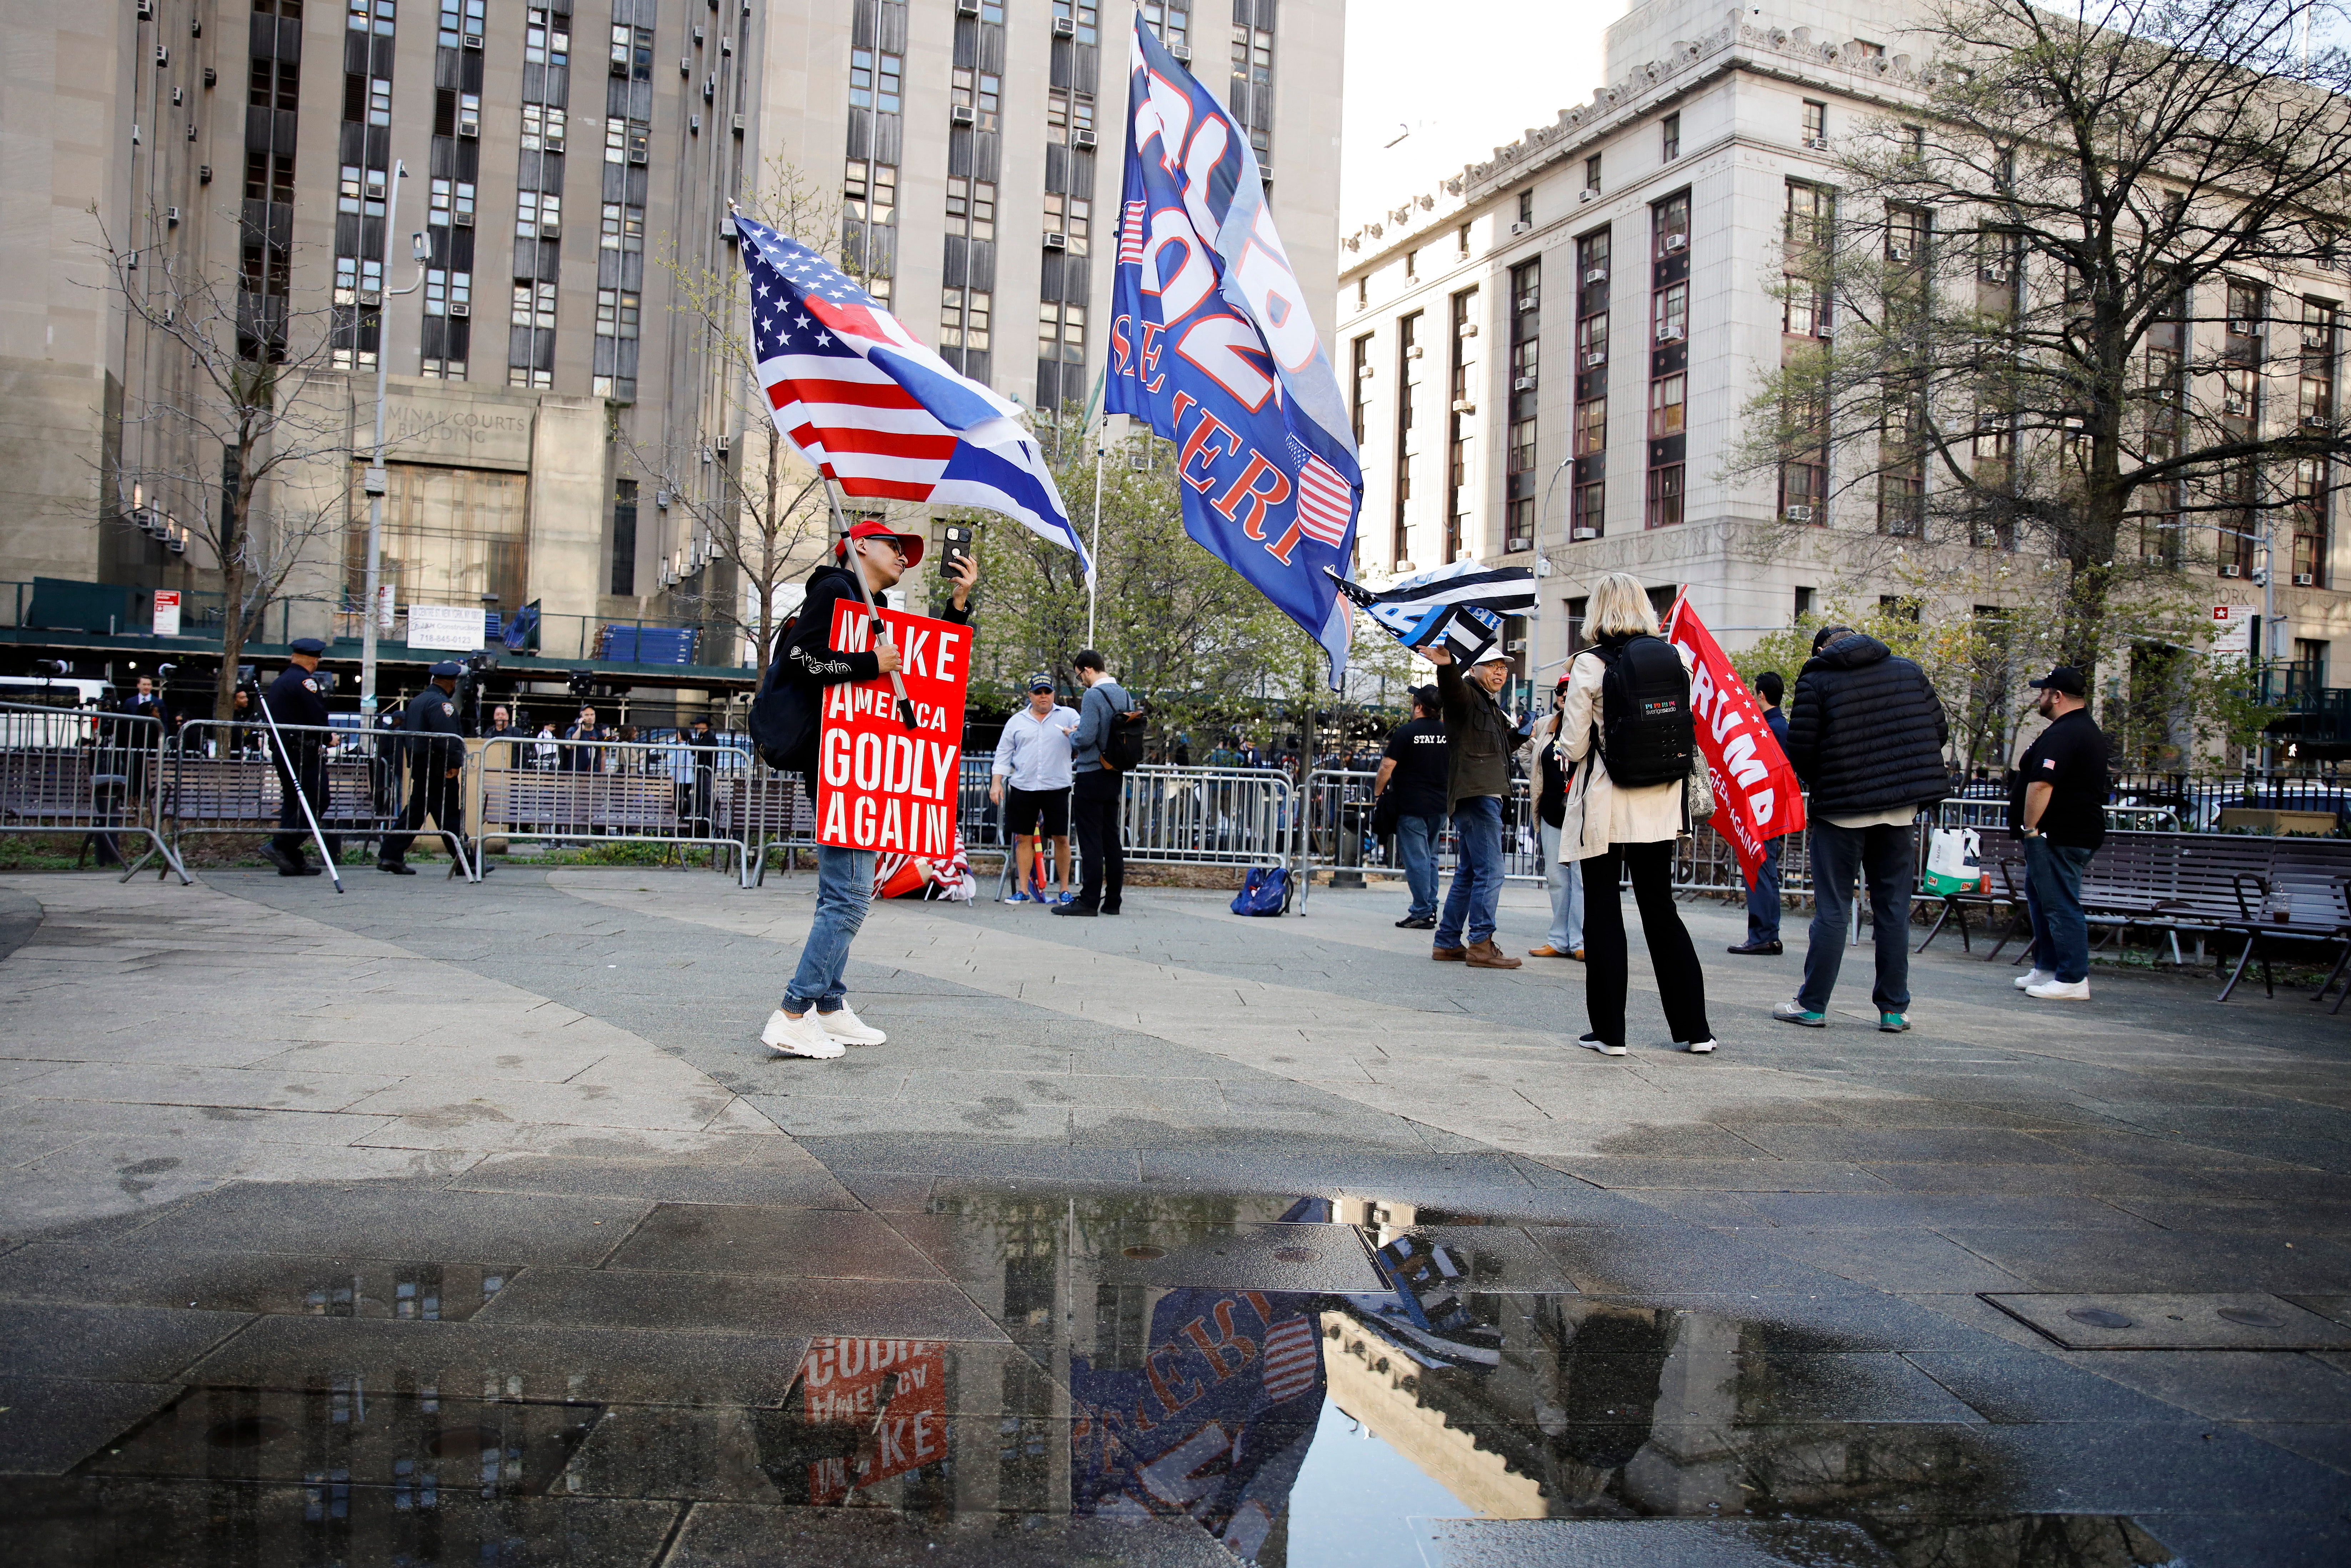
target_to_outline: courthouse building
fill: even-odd
[[[1453,562],[1550,563],[1533,659],[1539,682],[1553,678],[1589,581],[1615,570],[1639,575],[1662,604],[1680,583],[1727,644],[1739,647],[1805,611],[1919,594],[1921,575],[1954,582],[1985,574],[1916,539],[1917,502],[1889,507],[1881,486],[1839,487],[1823,465],[1785,464],[1778,475],[1729,475],[1743,407],[1790,342],[1831,330],[1826,319],[1787,306],[1782,239],[1789,225],[1833,211],[1835,144],[1870,120],[1919,101],[1920,43],[1900,32],[1900,10],[1824,2],[1729,10],[1710,0],[1650,0],[1607,31],[1605,84],[1594,96],[1343,238],[1337,364],[1353,394],[1366,488],[1358,542],[1364,576]],[[2263,298],[2197,301],[2190,356],[2259,365],[2258,417],[2274,426],[2335,405],[2344,274],[2247,279]],[[2274,650],[2314,667],[2324,687],[2329,643],[2351,633],[2329,486],[2321,476],[2311,503],[2277,520]],[[2261,606],[2260,560],[2248,541],[2206,538],[2192,555],[2211,576],[2213,602]],[[1890,549],[1856,549],[1855,533],[1907,535],[1915,568],[1902,574]]]
[[[675,279],[734,267],[726,212],[789,167],[841,228],[799,236],[839,255],[910,328],[976,379],[1045,411],[1085,401],[1105,354],[1108,255],[1123,139],[1129,10],[1070,0],[35,0],[16,9],[2,202],[11,265],[0,279],[0,480],[14,503],[0,520],[9,580],[208,591],[219,575],[186,521],[235,458],[171,448],[149,412],[192,392],[186,367],[110,293],[100,234],[140,256],[133,288],[171,275],[218,279],[249,337],[292,315],[331,310],[342,415],[360,455],[371,442],[378,364],[390,376],[383,574],[398,602],[541,610],[543,651],[590,663],[608,625],[647,621],[699,632],[688,664],[715,672],[744,664],[746,649],[709,612],[741,596],[694,520],[755,446]],[[1301,279],[1335,278],[1341,0],[1152,0],[1144,18],[1249,127]],[[260,636],[355,634],[367,508],[355,463],[339,519],[306,553]],[[118,651],[104,622],[79,628],[92,657]],[[21,643],[31,595],[0,591]],[[1327,328],[1334,296],[1309,301]]]

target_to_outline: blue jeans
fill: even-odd
[[[820,1012],[835,1012],[846,1005],[843,976],[851,946],[871,905],[876,852],[820,844],[817,850],[818,875],[816,908],[811,928],[782,1004],[786,1012],[805,1013],[812,1003]]]
[[[1500,799],[1488,795],[1460,801],[1452,816],[1457,838],[1457,867],[1434,937],[1434,946],[1444,948],[1471,946],[1491,939],[1503,879]]]
[[[1747,944],[1753,946],[1780,942],[1782,909],[1780,870],[1782,839],[1766,840],[1764,855],[1757,872],[1756,882],[1747,894],[1748,928]]]
[[[2083,873],[2095,852],[2087,848],[2053,844],[2043,836],[2022,840],[2028,883],[2028,905],[2033,939],[2031,957],[2034,967],[2053,972],[2061,983],[2071,984],[2086,980],[2088,959],[2087,928],[2080,895]]]
[[[1538,835],[1552,915],[1547,942],[1557,952],[1572,952],[1584,947],[1582,881],[1579,862],[1562,863],[1559,859],[1561,829],[1543,822]]]
[[[1907,986],[1907,938],[1912,879],[1915,870],[1914,827],[1880,824],[1852,830],[1816,821],[1809,829],[1815,913],[1811,923],[1803,980],[1795,1000],[1807,1011],[1823,1012],[1839,974],[1856,874],[1865,877],[1872,904],[1876,954],[1873,1001],[1879,1012],[1907,1013],[1910,999]]]
[[[1436,915],[1437,909],[1437,845],[1445,825],[1442,817],[1405,814],[1398,818],[1396,836],[1411,900],[1407,917],[1416,919]]]

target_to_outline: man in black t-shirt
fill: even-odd
[[[1437,922],[1437,847],[1445,825],[1449,760],[1448,739],[1436,689],[1425,686],[1414,690],[1415,717],[1392,732],[1374,784],[1374,800],[1391,789],[1397,790],[1397,836],[1411,898],[1408,914],[1395,925],[1405,929],[1433,929]]]
[[[2029,684],[2041,691],[2039,712],[2051,722],[2021,758],[2010,800],[2010,825],[2022,844],[2028,880],[2028,903],[2033,938],[2032,972],[2016,982],[2029,996],[2042,999],[2087,1000],[2088,934],[2080,894],[2082,874],[2105,837],[2104,810],[2108,790],[2108,743],[2086,712],[2085,685],[2079,670],[2060,664],[2046,677]]]

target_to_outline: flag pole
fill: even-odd
[[[830,476],[823,476],[828,498],[838,530],[842,560],[856,581],[873,636],[878,640],[887,635],[860,560],[852,549],[847,518],[841,505],[836,486]],[[888,676],[894,693],[898,715],[909,732],[918,728],[914,712],[899,672],[892,671]]]
[[[1096,615],[1098,598],[1100,559],[1100,538],[1106,425],[1106,420],[1102,427],[1097,429],[1095,436],[1096,450],[1091,567],[1089,577],[1089,613],[1087,643],[1091,647],[1095,644]]]

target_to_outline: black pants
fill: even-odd
[[[1120,907],[1123,883],[1123,860],[1121,822],[1123,777],[1117,772],[1098,768],[1080,771],[1072,789],[1071,805],[1071,825],[1078,841],[1082,876],[1078,904],[1084,908],[1115,911]]]
[[[1612,845],[1606,854],[1582,861],[1587,1011],[1592,1032],[1608,1045],[1626,1044],[1625,1006],[1628,960],[1619,890],[1621,874],[1628,871],[1667,1019],[1676,1042],[1689,1043],[1712,1038],[1706,1016],[1703,974],[1691,940],[1679,916],[1670,881],[1676,843],[1671,840],[1647,843]]]
[[[311,842],[308,819],[305,814],[303,803],[307,798],[310,811],[319,818],[323,833],[327,813],[326,768],[323,749],[314,743],[294,741],[285,748],[291,756],[280,756],[277,767],[282,797],[277,832],[271,840],[272,846],[298,861],[304,858],[304,847]],[[329,852],[340,852],[340,836],[327,840]]]
[[[402,862],[427,814],[433,818],[440,833],[462,840],[465,834],[461,785],[462,776],[449,777],[445,759],[434,757],[412,768],[408,800],[399,823],[402,832],[385,835],[380,852],[379,862],[395,863]]]

